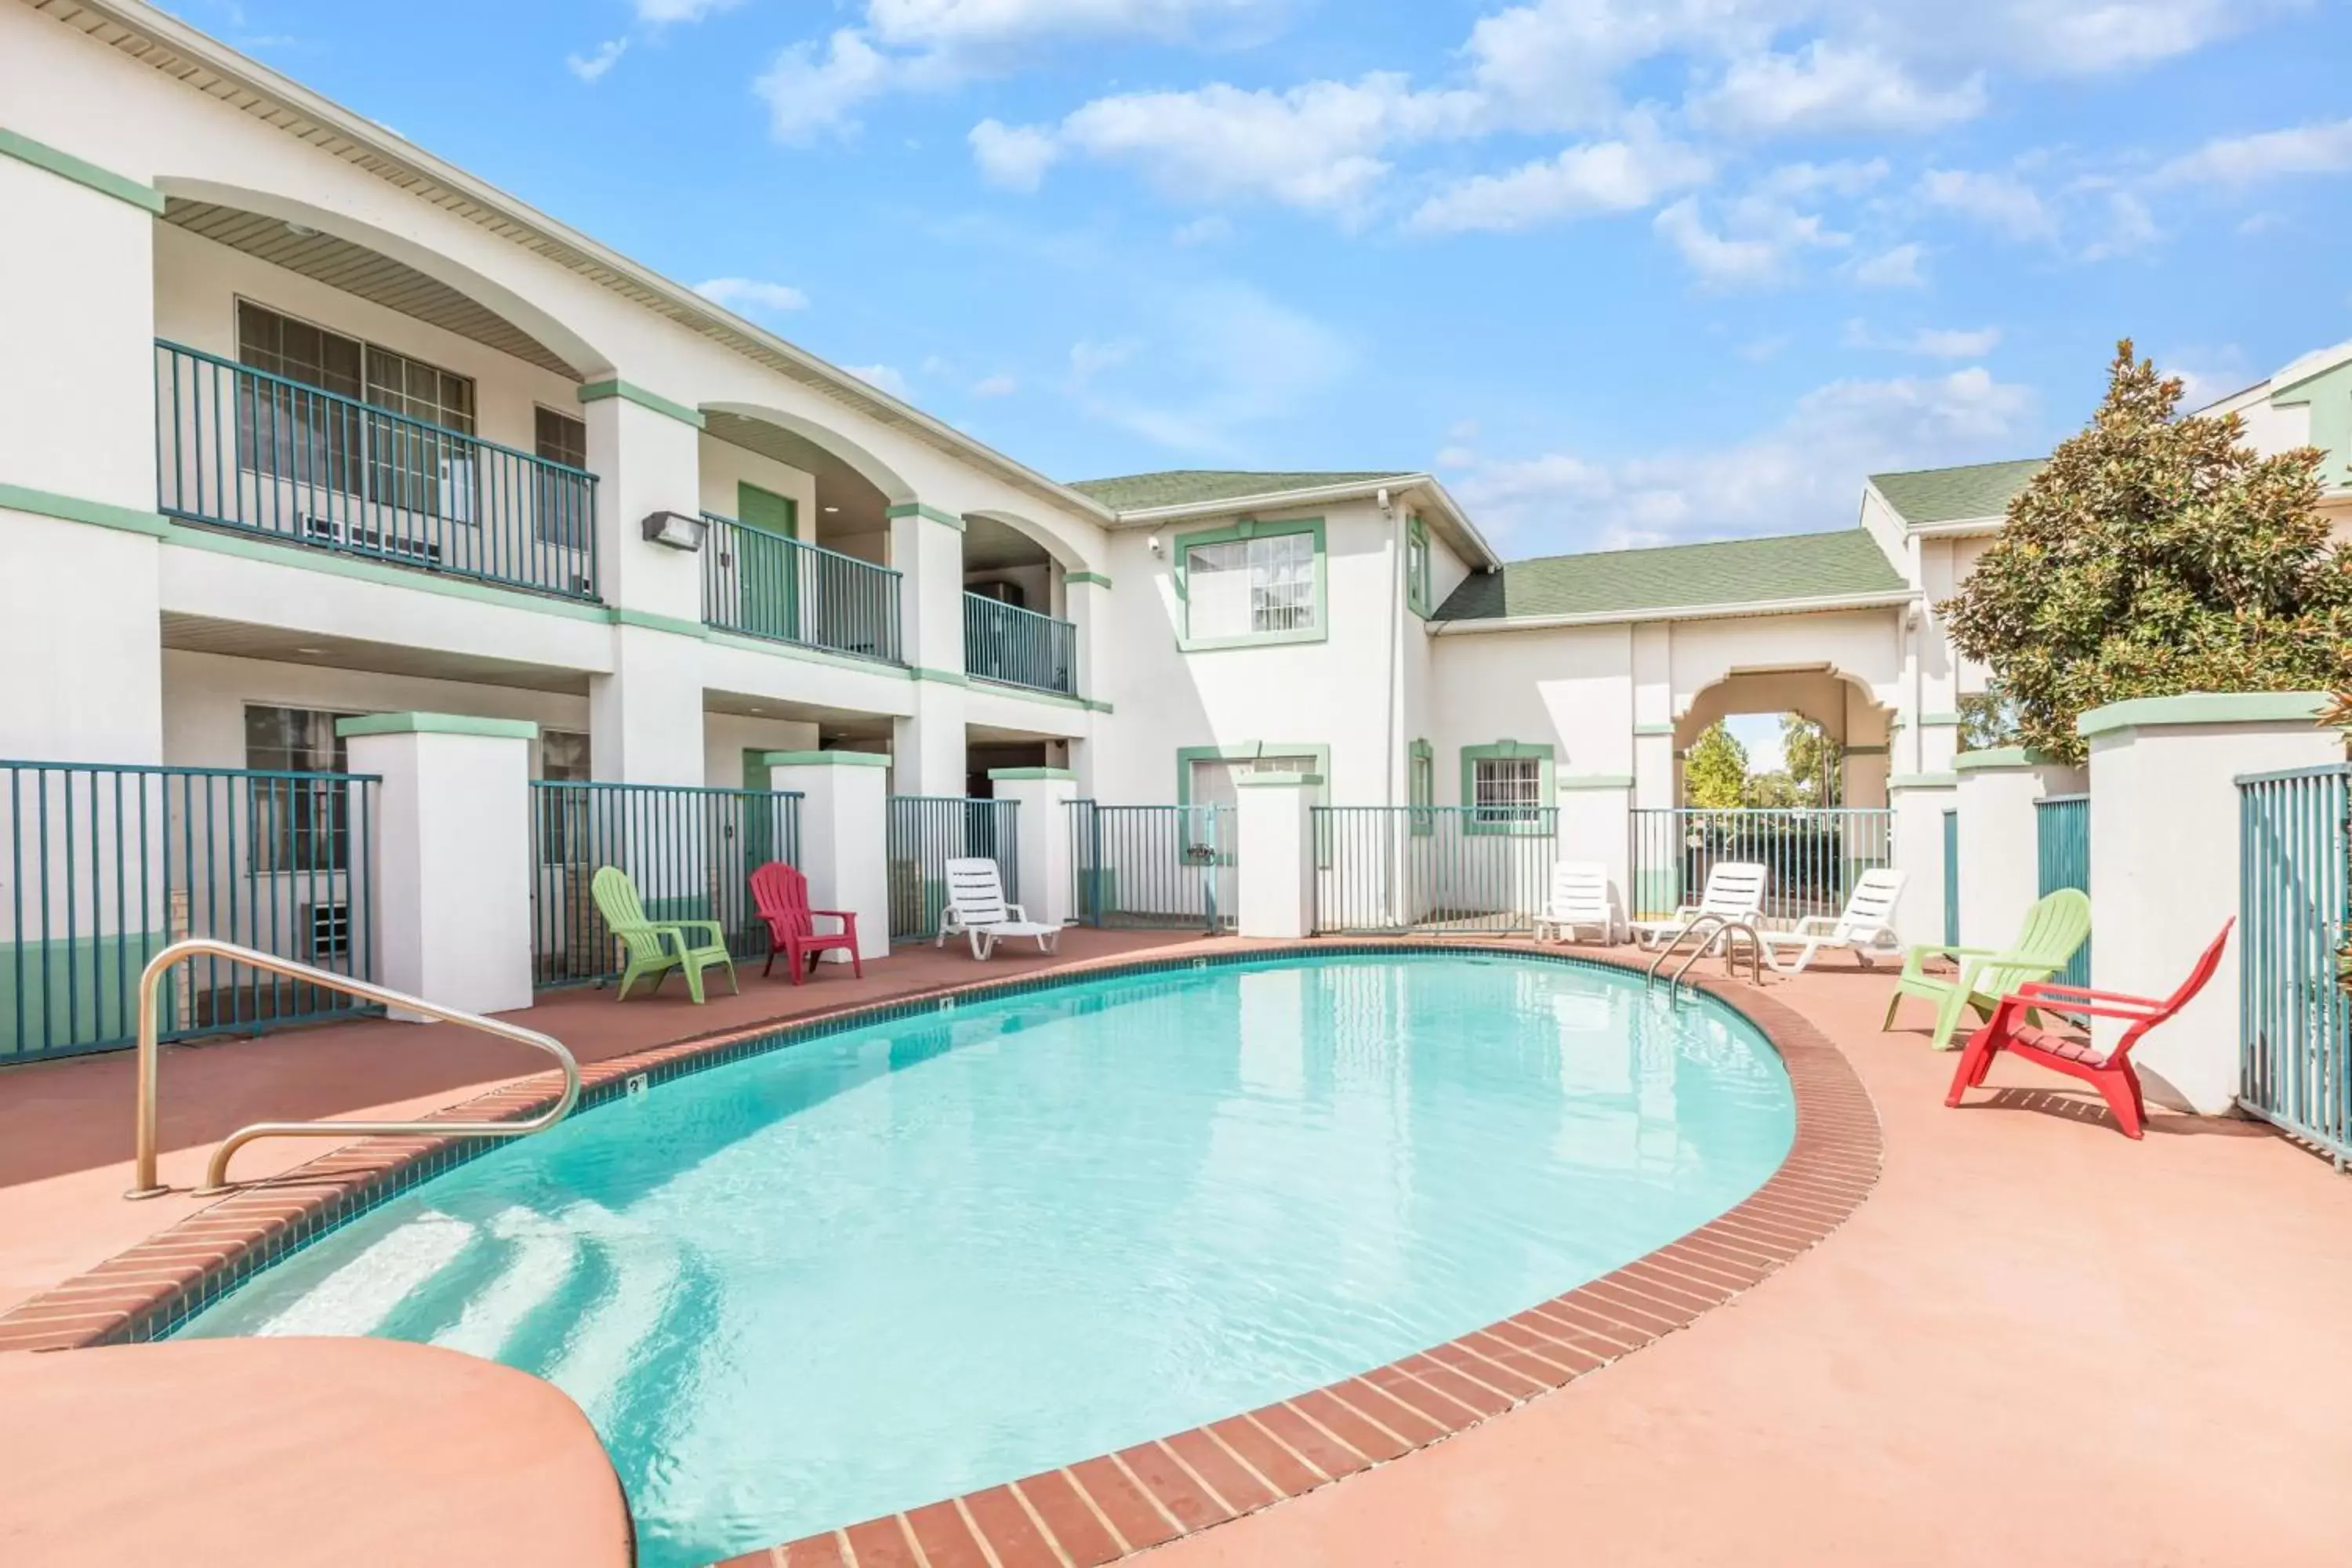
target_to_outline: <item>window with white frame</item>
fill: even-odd
[[[1408,605],[1414,613],[1426,616],[1432,609],[1432,564],[1431,547],[1425,525],[1417,514],[1408,519],[1406,566]]]
[[[1492,823],[1530,823],[1538,820],[1542,801],[1542,761],[1535,757],[1475,758],[1473,763],[1473,801],[1477,821]]]
[[[351,792],[340,781],[307,775],[346,773],[347,742],[336,733],[336,720],[352,715],[286,707],[254,705],[245,708],[246,767],[258,774],[249,780],[253,818],[248,844],[254,870],[262,873],[341,869],[347,862]]]
[[[535,474],[533,537],[540,542],[572,549],[584,549],[593,521],[593,482],[583,474],[540,469]],[[536,456],[571,469],[584,469],[587,458],[587,428],[584,421],[542,405],[534,407],[534,448]]]
[[[1258,635],[1313,630],[1316,617],[1315,566],[1316,537],[1311,531],[1296,531],[1192,544],[1184,548],[1188,637],[1196,639],[1242,638]]]

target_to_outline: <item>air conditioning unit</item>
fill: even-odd
[[[988,599],[1017,608],[1025,608],[1025,595],[1021,585],[1013,582],[996,581],[968,584],[964,591],[971,595]]]
[[[471,457],[457,455],[441,457],[438,462],[439,512],[442,517],[457,522],[471,524],[475,519],[475,465]]]
[[[307,541],[341,546],[396,560],[437,566],[444,556],[438,542],[408,538],[367,526],[350,524],[338,519],[305,514],[301,521],[301,536]]]
[[[348,901],[303,905],[302,928],[308,943],[304,962],[320,965],[350,956],[352,932],[351,906]]]

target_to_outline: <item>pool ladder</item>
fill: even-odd
[[[551,1037],[509,1023],[443,1005],[354,978],[212,938],[195,937],[173,942],[158,952],[142,971],[138,994],[134,1185],[123,1194],[128,1199],[152,1198],[169,1191],[158,1182],[159,987],[165,974],[179,963],[199,956],[211,956],[341,994],[533,1047],[554,1057],[563,1078],[557,1102],[537,1116],[519,1121],[493,1122],[328,1121],[257,1122],[235,1131],[215,1148],[196,1196],[215,1196],[227,1189],[226,1175],[230,1157],[245,1144],[260,1139],[288,1137],[428,1136],[437,1138],[512,1138],[544,1131],[564,1118],[575,1107],[581,1089],[578,1063],[566,1047]]]
[[[1737,978],[1739,944],[1736,938],[1746,937],[1751,983],[1760,986],[1765,950],[1758,927],[1748,918],[1708,913],[1698,916],[1676,931],[1653,962],[1645,977],[1645,989],[1654,987],[1661,968],[1685,939],[1705,929],[1709,935],[1687,954],[1670,977],[1671,994],[1678,997],[1685,989],[1684,978],[1691,965],[1719,943],[1725,948],[1727,973]]]

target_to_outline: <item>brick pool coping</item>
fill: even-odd
[[[1789,1154],[1762,1186],[1719,1216],[1631,1263],[1505,1320],[1353,1378],[1113,1454],[730,1559],[726,1568],[1092,1568],[1303,1494],[1450,1436],[1612,1363],[1751,1289],[1842,1226],[1878,1180],[1882,1146],[1876,1114],[1858,1078],[1837,1047],[1801,1015],[1761,992],[1706,975],[1693,982],[1748,1018],[1780,1054],[1793,1089],[1796,1126]],[[365,1138],[226,1197],[0,1317],[0,1350],[51,1351],[159,1339],[256,1272],[394,1195],[497,1146],[498,1139]],[[1545,947],[1523,941],[1403,938],[1260,944],[1159,957],[1112,955],[1008,979],[961,984],[668,1043],[582,1068],[582,1111],[626,1093],[634,1076],[658,1082],[850,1028],[1093,977],[1217,966],[1293,953],[1499,951],[1630,970],[1641,962],[1609,949]],[[542,1073],[438,1111],[425,1121],[520,1120],[552,1101],[559,1080]]]

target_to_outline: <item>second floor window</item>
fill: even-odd
[[[1293,532],[1192,545],[1186,549],[1187,630],[1192,638],[1222,638],[1311,629],[1315,622],[1315,538],[1308,532]]]
[[[572,474],[542,469],[535,475],[533,504],[533,537],[541,542],[584,550],[593,522],[591,481]],[[585,469],[587,458],[587,427],[584,421],[542,406],[535,407],[534,452],[539,458],[576,469]]]

